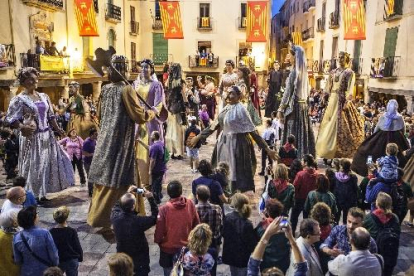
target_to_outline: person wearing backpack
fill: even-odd
[[[366,216],[364,220],[363,225],[369,232],[371,236],[377,242],[378,253],[382,255],[384,259],[384,276],[391,276],[394,268],[397,263],[399,245],[399,241],[401,230],[398,217],[392,211],[392,200],[391,196],[383,192],[380,192],[377,197],[376,202],[376,209]]]
[[[197,122],[196,117],[192,116],[189,118],[190,124],[185,133],[184,139],[185,143],[187,156],[190,158],[189,165],[190,163],[191,172],[196,174],[199,161],[199,149],[201,146],[201,140],[197,143],[195,147],[190,147],[190,143],[193,138],[197,136],[200,132],[200,130],[197,126]]]

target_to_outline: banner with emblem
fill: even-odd
[[[247,17],[246,40],[248,42],[266,42],[267,31],[267,27],[269,23],[268,20],[268,1],[247,1]]]
[[[363,0],[344,0],[343,7],[344,32],[344,40],[366,40],[366,20],[365,9]]]
[[[300,32],[292,32],[292,41],[294,45],[302,46],[303,42],[302,37],[302,33]]]
[[[179,1],[166,1],[164,2],[159,2],[163,27],[164,37],[166,39],[184,39],[183,33],[181,17],[180,10]]]
[[[77,19],[79,32],[79,36],[99,36],[94,5],[93,0],[74,0],[74,8]]]

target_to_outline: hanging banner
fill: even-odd
[[[96,19],[96,15],[93,0],[75,0],[74,3],[75,13],[77,18],[79,33],[80,36],[99,36],[97,24]]]
[[[41,71],[60,72],[62,72],[66,70],[68,66],[66,65],[67,63],[68,58],[66,58],[55,56],[40,55],[40,67]]]
[[[344,32],[344,40],[366,40],[366,21],[364,4],[364,0],[344,0],[343,7]]]
[[[267,27],[269,23],[268,20],[268,12],[267,1],[247,1],[247,19],[246,42],[265,42],[267,41],[266,37],[267,33]]]
[[[292,32],[292,41],[294,45],[302,46],[303,42],[302,44],[302,33],[300,32]]]
[[[181,18],[179,2],[175,1],[170,1],[166,2],[159,2],[163,27],[164,37],[166,39],[184,39]]]

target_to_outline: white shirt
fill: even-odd
[[[272,144],[275,142],[276,138],[275,128],[274,130],[272,127],[269,127],[265,129],[262,135],[262,137],[265,141],[269,141],[271,137],[272,133],[274,136],[274,140]]]
[[[3,205],[1,209],[1,213],[8,212],[6,211],[14,210],[18,212],[24,207],[22,205],[18,205],[13,203],[8,199],[7,198]]]
[[[329,272],[334,275],[343,276],[358,276],[377,275],[381,275],[381,265],[378,259],[375,255],[371,254],[369,250],[359,250],[355,251],[352,251],[346,256],[342,254],[338,256],[333,260],[328,263]]]
[[[283,124],[281,124],[278,118],[276,118],[272,120],[272,127],[275,131],[276,140],[280,139],[279,138],[279,130],[282,129],[283,129]]]

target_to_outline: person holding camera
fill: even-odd
[[[152,193],[144,190],[135,186],[130,186],[127,193],[122,196],[118,205],[115,206],[112,211],[111,220],[117,243],[117,252],[127,253],[133,259],[135,276],[147,276],[150,271],[150,262],[148,242],[144,232],[156,224],[158,213],[158,208]],[[135,210],[137,203],[136,194],[142,194],[149,202],[151,209],[151,216],[138,216]]]

